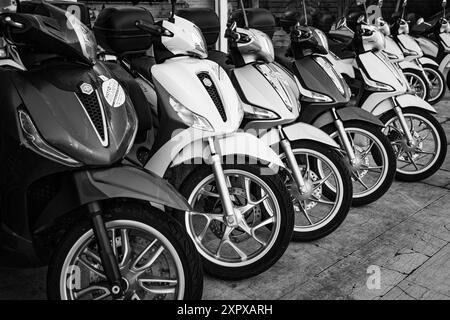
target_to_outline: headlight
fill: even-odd
[[[206,58],[208,56],[208,52],[205,39],[202,32],[196,25],[192,26],[194,27],[191,36],[192,34],[192,42],[196,51],[198,52],[193,52],[197,54],[202,58]]]
[[[269,110],[264,109],[256,106],[245,104],[244,110],[245,114],[245,117],[249,119],[268,120],[278,119],[279,117],[277,114]]]
[[[208,120],[201,116],[193,112],[180,103],[174,98],[170,97],[169,102],[180,118],[187,126],[196,128],[201,130],[213,132],[214,130]]]
[[[387,92],[394,91],[394,89],[389,85],[375,81],[369,79],[364,73],[365,72],[361,72],[362,77],[363,77],[365,88],[370,91]]]
[[[31,149],[40,155],[67,166],[75,167],[79,167],[83,165],[82,163],[68,156],[54,148],[45,142],[37,130],[33,122],[28,114],[22,110],[18,110],[19,121],[22,129],[23,135],[26,140],[26,145]]]

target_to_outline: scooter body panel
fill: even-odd
[[[384,51],[385,51],[397,58],[391,60],[394,62],[398,62],[403,61],[405,57],[404,58],[403,52],[401,48],[390,35],[385,37],[386,41],[386,47]]]
[[[402,70],[410,69],[415,70],[419,72],[423,72],[423,67],[416,62],[416,59],[411,61],[405,60],[399,62],[399,65]]]
[[[401,34],[396,37],[402,47],[407,50],[411,51],[417,54],[418,55],[411,56],[413,59],[418,58],[423,56],[423,52],[420,46],[419,45],[412,36],[405,34]]]
[[[298,141],[307,140],[316,141],[327,145],[334,148],[339,148],[339,146],[331,137],[321,130],[311,125],[304,123],[299,122],[283,127],[282,129],[284,134],[289,141]],[[267,144],[271,145],[273,149],[280,149],[276,147],[281,140],[281,138],[278,131],[274,129],[267,132],[260,136],[260,140],[267,142]]]
[[[419,60],[419,62],[423,65],[433,65],[437,67],[439,67],[439,64],[435,61],[427,57],[421,57]]]
[[[227,156],[242,156],[243,161],[247,156],[255,160],[261,160],[269,163],[269,164],[284,168],[284,165],[277,154],[261,139],[256,136],[249,133],[238,132],[233,135],[216,139],[215,142],[216,151],[223,159]],[[182,164],[196,164],[207,163],[211,156],[210,150],[207,141],[200,139],[189,144],[175,156],[171,164],[171,167],[175,167]]]
[[[289,123],[293,121],[298,117],[299,109],[299,103],[298,101],[299,93],[294,91],[292,88],[296,88],[295,82],[289,81],[292,76],[286,74],[286,72],[274,63],[266,64],[253,63],[239,68],[234,69],[233,75],[235,84],[242,100],[244,103],[268,110],[278,115],[279,119],[283,119],[283,123]],[[261,67],[265,70],[269,69],[271,71],[262,71]]]
[[[201,116],[208,120],[214,130],[216,135],[233,133],[239,127],[241,119],[239,116],[234,116],[240,113],[242,108],[235,90],[229,78],[223,69],[216,63],[209,60],[204,60],[187,57],[179,57],[179,58],[167,59],[164,63],[153,66],[151,71],[154,81],[160,84],[156,89],[159,94],[162,89],[168,94],[168,99],[174,99],[192,112]],[[225,119],[219,109],[207,91],[214,86],[223,106],[225,114],[228,115]],[[209,75],[209,80],[201,80],[198,75]]]
[[[396,102],[398,106],[402,108],[413,107],[420,108],[432,113],[436,113],[436,111],[429,103],[418,97],[414,95],[408,94],[404,94],[395,97]],[[372,109],[371,113],[376,116],[379,116],[389,111],[394,109],[395,105],[392,99],[385,99],[379,103],[376,107]]]
[[[366,72],[365,73],[369,78],[371,80],[391,86],[395,92],[399,92],[403,93],[405,90],[405,84],[401,80],[397,78],[393,71],[387,66],[388,61],[384,61],[378,56],[371,52],[367,52],[359,55],[356,60],[358,66],[362,72]],[[392,95],[392,93],[387,93],[388,95]]]
[[[438,56],[439,50],[439,46],[433,41],[425,37],[416,37],[418,38],[414,38],[421,48],[425,56],[428,56],[437,58]]]
[[[384,126],[382,122],[376,117],[370,113],[360,108],[354,107],[346,107],[335,110],[340,120],[344,122],[353,121],[361,121],[375,125],[380,127]],[[313,122],[312,125],[318,128],[322,128],[327,125],[334,123],[334,119],[329,112],[324,113]]]

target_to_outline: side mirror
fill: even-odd
[[[358,6],[366,4],[367,1],[365,0],[356,0],[356,3]]]
[[[416,21],[416,25],[419,25],[417,26],[424,24],[425,21],[424,18],[420,18]]]
[[[237,24],[236,21],[232,21],[234,22],[230,25],[229,29],[234,32],[235,32],[237,28]]]
[[[445,8],[447,4],[447,2],[448,1],[444,0],[442,2],[442,8]]]
[[[404,9],[407,5],[407,2],[409,1],[405,0],[403,1],[403,5],[402,5]]]
[[[381,8],[383,7],[383,0],[379,0],[378,3],[378,7]]]
[[[357,22],[358,24],[364,21],[365,17],[366,16],[362,15],[358,17]]]

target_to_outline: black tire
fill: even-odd
[[[438,121],[433,115],[426,111],[422,109],[413,107],[403,108],[403,113],[406,117],[410,114],[415,114],[420,116],[429,121],[436,131],[439,140],[440,146],[440,150],[436,159],[432,166],[424,172],[416,174],[407,174],[399,172],[399,168],[397,168],[396,179],[402,181],[411,182],[420,181],[429,177],[433,175],[442,165],[446,157],[447,151],[447,141],[444,129],[442,127]],[[392,119],[397,117],[394,111],[392,110],[383,115],[380,119],[385,125]]]
[[[207,258],[208,254],[199,245],[197,247],[202,257],[203,265],[203,269],[209,274],[217,278],[228,280],[236,280],[249,278],[265,271],[278,261],[287,248],[291,239],[294,225],[294,215],[292,203],[288,192],[279,175],[275,173],[271,174],[260,175],[261,166],[257,165],[239,164],[224,164],[223,167],[225,174],[231,170],[239,170],[248,172],[259,177],[272,191],[275,196],[280,209],[280,226],[278,234],[270,249],[262,256],[257,260],[249,264],[238,266],[239,265],[225,266],[220,264],[221,262],[211,257]],[[185,180],[180,188],[180,193],[186,197],[189,201],[196,187],[205,179],[213,174],[212,167],[203,165],[195,168]],[[186,229],[190,235],[188,217],[182,213],[175,216]],[[193,242],[197,245],[196,241]]]
[[[301,140],[303,141],[295,141],[291,142],[292,151],[301,150],[310,150],[318,153],[329,160],[336,168],[342,182],[342,195],[340,204],[335,211],[334,216],[328,223],[318,229],[309,231],[303,230],[300,231],[298,227],[294,229],[293,240],[299,242],[308,242],[322,238],[328,235],[338,228],[345,219],[350,209],[352,202],[353,189],[352,186],[351,174],[341,154],[332,148],[323,144],[313,141]],[[336,200],[336,192],[329,192],[327,195],[324,189],[324,193],[327,198]],[[310,165],[314,167],[315,163]],[[301,159],[297,158],[298,162]]]
[[[355,128],[367,133],[371,136],[373,136],[378,140],[377,143],[383,150],[377,148],[373,150],[373,154],[374,160],[377,165],[380,165],[383,156],[387,165],[387,169],[385,169],[385,174],[383,180],[377,182],[378,186],[369,193],[365,195],[357,196],[355,194],[355,188],[353,188],[354,192],[352,202],[352,206],[356,207],[369,204],[381,198],[389,189],[395,179],[396,169],[396,157],[389,140],[383,133],[380,127],[366,122],[356,121],[351,121],[347,122],[344,122],[344,128],[349,129]],[[321,129],[330,135],[336,134],[337,129],[333,123],[322,128]],[[340,143],[338,135],[335,142]],[[350,166],[349,160],[347,160],[347,165]],[[353,183],[358,183],[355,179]]]
[[[105,224],[111,222],[120,220],[135,221],[151,227],[159,232],[168,240],[175,250],[182,264],[185,281],[185,289],[183,297],[184,300],[197,300],[201,299],[203,290],[203,272],[200,258],[192,242],[177,221],[176,221],[168,215],[152,207],[133,203],[125,202],[106,209],[104,217]],[[61,296],[59,283],[63,266],[68,254],[77,241],[84,235],[92,231],[91,222],[87,220],[78,223],[71,227],[60,242],[51,259],[48,270],[47,279],[47,292],[49,300],[60,300]]]
[[[430,91],[430,96],[428,100],[429,103],[433,105],[437,103],[442,100],[442,99],[445,95],[447,89],[445,76],[440,72],[439,67],[432,64],[424,64],[423,67],[426,73],[432,75],[430,76],[435,76],[440,83],[442,87],[439,92],[441,92],[433,98]]]
[[[411,84],[410,80],[412,76],[417,83],[417,84],[424,92],[422,96],[421,96],[416,93],[416,95],[424,100],[428,101],[430,95],[430,91],[429,87],[427,83],[427,80],[424,75],[420,72],[416,70],[407,68],[403,70],[403,72],[409,83]]]

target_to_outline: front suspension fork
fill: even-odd
[[[102,210],[99,202],[92,202],[87,205],[92,224],[95,237],[98,245],[100,257],[104,271],[110,286],[113,298],[118,299],[123,298],[124,290],[122,283],[122,278],[116,256],[113,252],[109,238],[102,215]]]
[[[208,141],[211,153],[211,158],[213,171],[215,178],[217,186],[226,215],[227,223],[233,225],[237,223],[235,215],[234,208],[230,195],[228,187],[223,169],[220,155],[216,153],[216,149],[215,148],[213,139],[209,137]]]
[[[291,169],[294,180],[297,185],[301,194],[307,193],[307,189],[306,184],[292,149],[291,145],[289,141],[285,136],[280,126],[279,125],[278,130],[281,138],[280,143],[282,149],[286,157],[287,162],[290,169]]]
[[[356,161],[356,157],[354,149],[352,144],[346,132],[342,121],[338,116],[335,108],[332,108],[331,110],[333,118],[334,118],[334,123],[338,131],[339,136],[341,141],[342,141],[343,145],[351,164],[355,165]]]
[[[412,135],[411,133],[411,129],[413,128],[409,128],[407,122],[405,118],[401,107],[399,106],[394,98],[392,98],[394,103],[394,111],[396,114],[398,118],[403,131],[406,136],[408,144],[408,145],[412,146],[414,144],[414,140]]]

